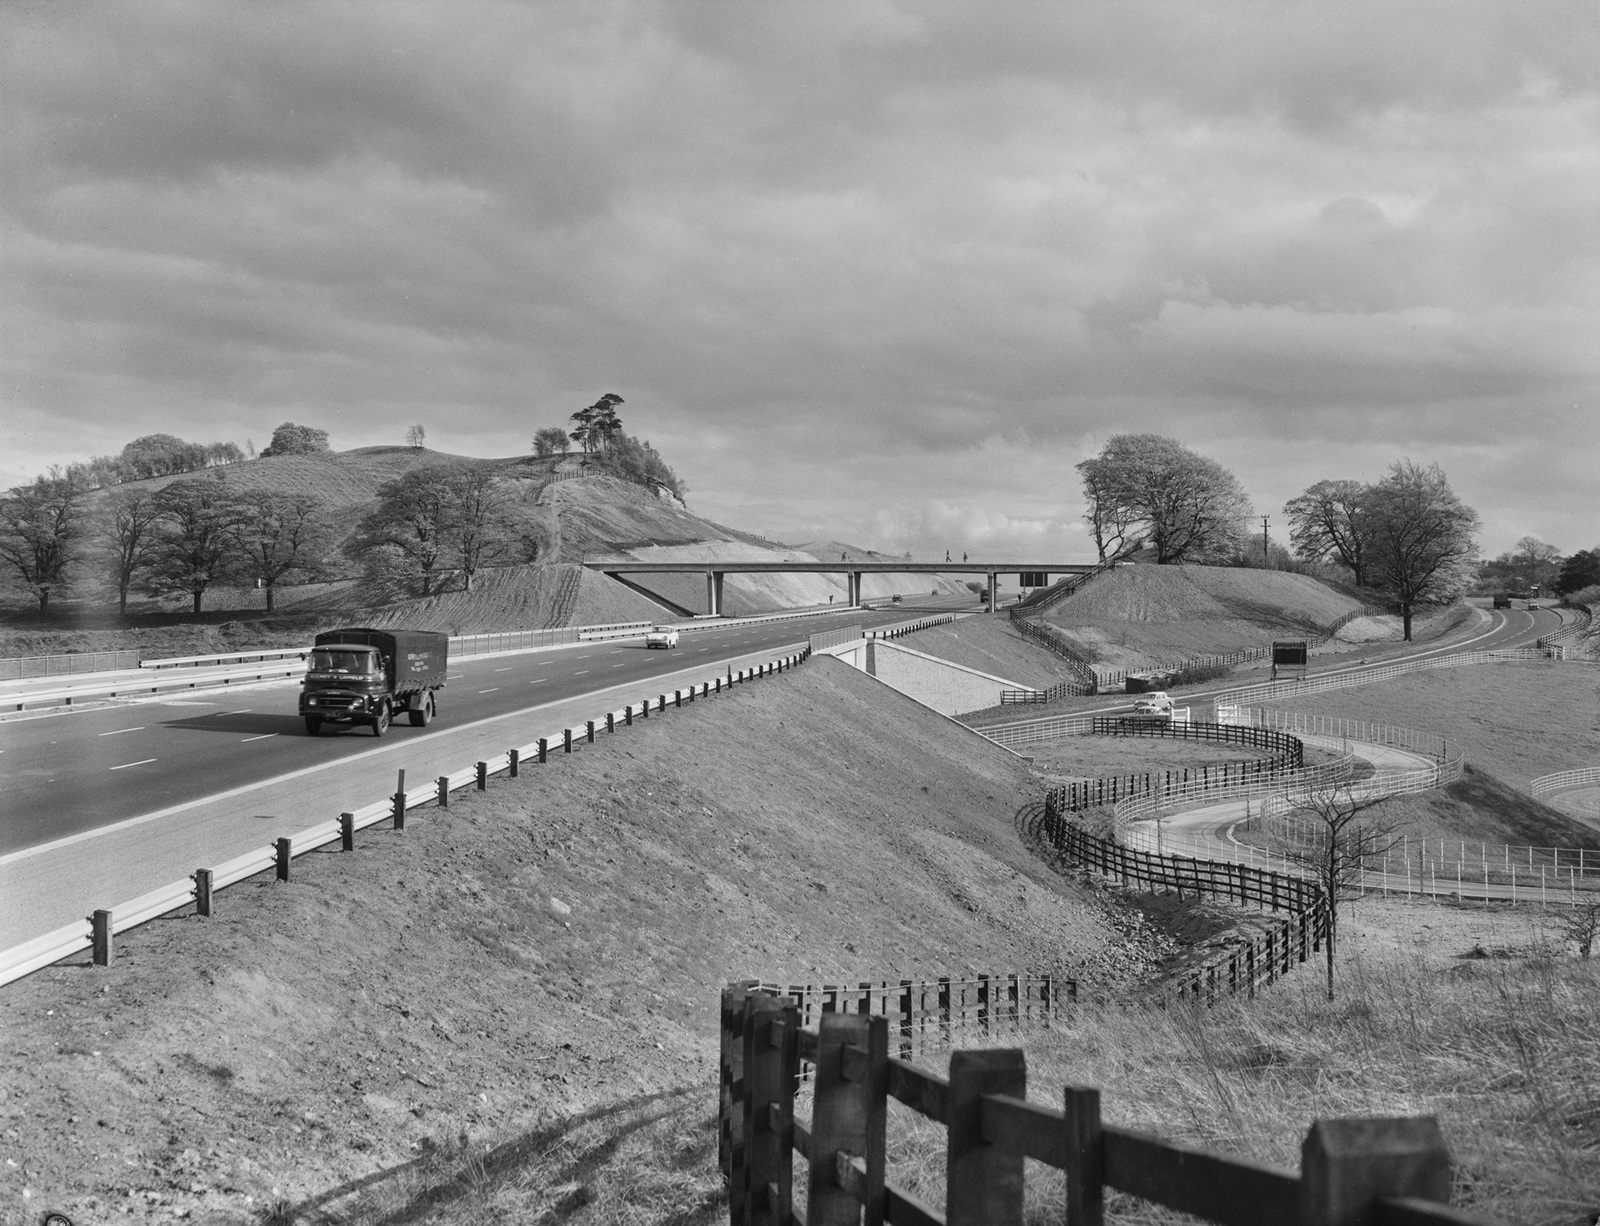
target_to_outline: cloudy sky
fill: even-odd
[[[624,428],[656,443],[708,517],[788,541],[827,536],[898,551],[1076,558],[1089,552],[1074,464],[1122,430],[1164,432],[1233,469],[1277,531],[1284,501],[1321,477],[1375,478],[1399,456],[1437,462],[1484,519],[1488,555],[1531,531],[1567,551],[1600,543],[1600,12],[1590,2],[1090,3],[516,3],[11,3],[0,9],[0,286],[0,485],[156,431],[263,446],[284,419],[327,428],[337,449],[399,441],[415,421],[438,449],[483,456],[526,453],[532,434],[610,391],[624,396]]]

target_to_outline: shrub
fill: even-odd
[[[1225,677],[1232,672],[1231,666],[1214,663],[1195,663],[1187,665],[1178,671],[1171,682],[1173,686],[1195,685]]]

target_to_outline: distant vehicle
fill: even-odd
[[[660,648],[665,649],[676,648],[679,644],[679,634],[677,630],[669,627],[656,627],[647,632],[645,638],[646,646],[650,649]]]
[[[436,691],[446,684],[448,636],[440,632],[405,630],[386,631],[367,628],[343,628],[317,634],[299,698],[299,709],[309,735],[319,735],[325,723],[365,724],[380,738],[397,715],[406,712],[413,727],[427,727],[436,711]]]
[[[1135,704],[1134,710],[1136,715],[1171,718],[1174,702],[1165,691],[1153,691],[1140,698]]]
[[[1509,594],[1494,594],[1492,601],[1492,607],[1497,609],[1504,608],[1509,609],[1511,606],[1511,598]]]
[[[891,596],[891,604],[897,605],[901,603],[901,597],[898,593]]]

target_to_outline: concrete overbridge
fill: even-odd
[[[846,577],[847,607],[861,605],[861,577],[870,574],[900,574],[983,575],[986,581],[989,608],[995,608],[999,575],[1016,574],[1022,587],[1044,587],[1062,577],[1087,573],[1097,568],[1095,563],[1062,563],[882,561],[859,561],[842,559],[838,562],[820,561],[681,561],[675,562],[628,560],[582,562],[586,568],[626,581],[622,576],[653,574],[703,574],[706,580],[707,604],[711,616],[723,615],[723,584],[726,574],[840,574]]]

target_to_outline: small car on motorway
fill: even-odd
[[[679,635],[677,630],[670,627],[653,627],[645,636],[646,647],[650,649],[669,649],[676,648],[679,644]]]
[[[1144,716],[1171,717],[1173,709],[1173,701],[1165,691],[1153,691],[1144,695],[1135,702],[1134,711],[1136,715]]]

